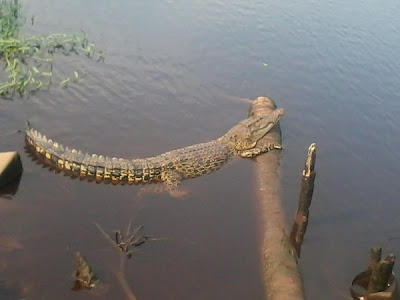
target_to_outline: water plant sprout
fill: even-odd
[[[2,0],[0,3],[0,60],[5,63],[4,69],[8,75],[6,79],[0,78],[0,96],[5,97],[12,97],[17,92],[21,97],[30,92],[36,91],[43,87],[48,86],[52,83],[54,54],[60,54],[67,55],[74,54],[83,54],[90,58],[94,58],[98,61],[104,61],[104,50],[97,49],[94,44],[90,43],[85,32],[70,34],[62,33],[58,33],[47,35],[31,35],[20,32],[21,27],[25,22],[24,18],[20,15],[21,7],[17,0]],[[80,71],[74,71],[72,76],[60,80],[59,85],[63,87],[67,86],[71,82],[77,82],[83,79],[84,73]],[[32,25],[35,19],[32,16]]]

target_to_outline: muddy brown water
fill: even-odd
[[[85,30],[95,44],[108,49],[105,64],[71,56],[56,60],[57,76],[62,77],[83,66],[88,74],[84,81],[67,89],[51,88],[29,98],[0,102],[0,151],[16,150],[21,152],[24,172],[17,189],[10,189],[0,194],[0,296],[7,300],[25,296],[31,299],[123,299],[122,290],[112,272],[118,264],[118,257],[92,223],[97,222],[106,228],[121,229],[132,219],[135,225],[144,225],[144,233],[166,239],[145,244],[127,266],[127,279],[139,299],[262,299],[263,293],[259,272],[254,176],[254,163],[249,160],[237,160],[212,175],[184,182],[183,187],[191,191],[185,200],[174,199],[165,194],[137,196],[142,186],[118,186],[90,183],[55,174],[31,159],[24,149],[23,134],[18,132],[27,120],[50,137],[60,142],[86,151],[113,156],[144,157],[218,137],[247,114],[248,105],[237,98],[268,95],[287,111],[281,123],[284,148],[281,162],[283,199],[289,218],[295,209],[301,170],[309,143],[316,142],[318,149],[316,187],[309,226],[300,262],[308,299],[346,299],[352,278],[364,268],[370,246],[381,245],[385,251],[397,254],[400,247],[399,188],[400,111],[399,72],[400,50],[398,18],[400,7],[397,1],[368,1],[362,6],[343,0],[293,2],[289,1],[94,1],[74,2],[36,1],[21,1],[27,19],[35,15],[34,27],[27,23],[25,30],[32,33],[70,32]],[[82,251],[107,287],[97,294],[71,291],[74,260],[67,247]]]

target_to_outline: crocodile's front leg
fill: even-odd
[[[265,144],[260,147],[255,147],[250,149],[239,151],[239,156],[243,157],[244,158],[248,158],[255,157],[259,155],[270,151],[276,149],[280,150],[283,149],[282,145],[278,143],[269,143]]]

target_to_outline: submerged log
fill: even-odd
[[[295,250],[291,244],[288,237],[285,233],[285,215],[280,196],[279,162],[281,155],[281,151],[272,151],[256,158],[257,162],[258,200],[257,206],[261,225],[261,239],[262,243],[261,248],[262,272],[263,280],[267,299],[272,300],[301,300],[305,299],[302,281],[297,261],[297,255]],[[276,108],[275,103],[267,97],[258,97],[252,104],[249,111],[249,115],[255,115],[266,114]],[[265,144],[269,142],[281,142],[281,136],[279,124],[258,143]]]

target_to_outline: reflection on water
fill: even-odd
[[[365,253],[374,244],[396,253],[400,240],[387,240],[396,235],[400,226],[398,196],[400,192],[397,177],[400,167],[398,158],[400,122],[399,75],[400,48],[398,19],[400,4],[393,0],[382,3],[367,1],[363,5],[343,0],[293,2],[289,1],[105,1],[65,2],[64,1],[22,1],[26,16],[35,15],[35,26],[27,24],[25,29],[31,33],[74,32],[84,29],[96,44],[109,50],[104,65],[74,57],[59,59],[59,78],[84,65],[88,75],[84,82],[66,89],[51,88],[24,100],[0,103],[0,151],[18,150],[22,156],[24,171],[17,193],[0,203],[1,235],[18,237],[24,248],[0,255],[7,263],[0,275],[32,298],[71,299],[73,260],[66,249],[68,245],[80,250],[97,269],[100,278],[111,286],[99,299],[121,298],[121,291],[112,270],[116,263],[115,257],[93,225],[94,220],[110,228],[119,228],[133,217],[135,224],[144,224],[149,233],[168,239],[147,245],[127,267],[127,275],[139,299],[261,299],[263,294],[258,272],[256,211],[252,196],[252,161],[240,160],[209,176],[184,182],[192,194],[182,202],[164,195],[137,197],[140,186],[95,185],[55,174],[29,158],[25,153],[22,134],[2,135],[23,128],[26,120],[52,138],[86,151],[121,157],[144,157],[218,137],[247,114],[247,104],[232,99],[269,95],[287,112],[281,123],[284,147],[282,169],[283,196],[289,215],[294,209],[304,157],[310,142],[316,142],[318,147],[317,179],[309,227],[302,254],[301,265],[308,297],[312,299],[337,299],[346,294],[351,280],[364,264]],[[74,293],[74,298],[91,299],[88,293]]]

